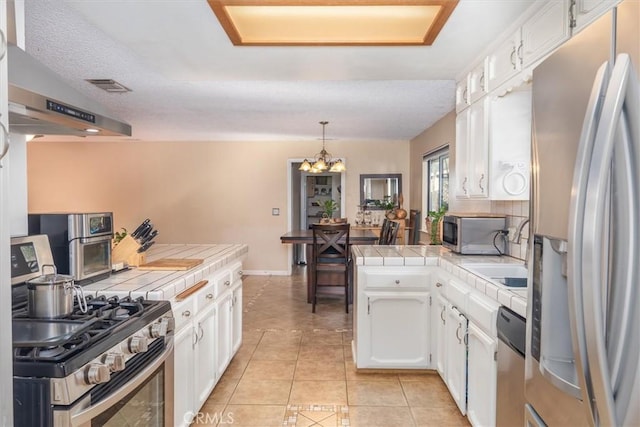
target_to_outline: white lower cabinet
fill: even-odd
[[[188,426],[193,418],[195,405],[195,397],[192,391],[194,388],[194,370],[191,361],[193,358],[195,336],[191,323],[187,324],[174,335],[174,426]]]
[[[235,354],[238,350],[242,343],[242,306],[243,308],[242,300],[243,294],[241,282],[236,282],[232,291],[233,295],[232,304],[233,302],[232,319],[232,323],[231,344],[232,354]]]
[[[213,389],[219,377],[216,372],[216,356],[215,352],[216,324],[216,313],[215,306],[211,305],[201,312],[198,315],[194,322],[195,326],[196,342],[194,349],[194,364],[196,372],[195,379],[195,407],[200,409]]]
[[[463,415],[466,414],[467,349],[466,341],[467,325],[467,318],[454,306],[449,303],[447,306],[446,327],[446,354],[447,362],[445,368],[445,382],[455,402]]]
[[[223,374],[231,359],[231,330],[232,308],[232,293],[228,293],[216,303],[218,319],[217,320],[217,335],[216,358],[217,367],[216,370],[218,377]]]
[[[188,426],[207,399],[242,343],[242,282],[239,277],[233,277],[233,266],[216,272],[208,278],[210,283],[183,300],[171,302],[175,321],[174,348],[174,426]]]
[[[366,292],[367,308],[365,320],[360,326],[362,345],[358,347],[358,367],[417,368],[429,368],[430,343],[429,322],[430,310],[430,297],[429,292],[405,292],[401,293],[377,292]]]
[[[431,277],[434,267],[396,267],[358,266],[356,273],[356,301],[354,313],[354,355],[357,368],[424,369],[431,368]]]
[[[497,362],[496,358],[497,340],[488,335],[474,323],[470,321],[468,327],[468,389],[467,416],[472,426],[491,426],[496,424],[496,394]]]
[[[435,304],[433,312],[433,323],[435,326],[435,349],[436,359],[435,361],[436,369],[444,381],[447,361],[446,354],[446,319],[447,301],[439,292],[435,300]]]

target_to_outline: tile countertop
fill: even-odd
[[[522,261],[506,256],[484,256],[458,255],[441,246],[392,246],[364,245],[358,246],[354,245],[351,250],[356,266],[439,266],[468,284],[474,286],[480,292],[488,296],[502,305],[510,308],[521,316],[526,317],[526,290],[522,288],[514,290],[496,282],[490,281],[463,268],[458,264],[465,263],[503,263],[523,265]]]
[[[149,262],[163,258],[182,259],[192,258],[199,259],[204,259],[204,263],[185,271],[155,271],[139,270],[135,268],[116,273],[105,279],[82,286],[85,295],[100,295],[124,297],[129,296],[136,298],[140,296],[153,300],[168,300],[188,288],[192,286],[214,271],[237,260],[242,260],[248,252],[248,246],[244,244],[156,244],[147,252],[146,261]]]

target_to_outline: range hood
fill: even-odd
[[[38,135],[109,136],[131,136],[131,125],[109,117],[108,110],[71,87],[58,75],[15,45],[9,44],[7,49],[9,114],[9,128],[12,133]]]

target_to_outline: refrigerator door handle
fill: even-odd
[[[616,139],[625,134],[626,129],[621,130],[621,126],[629,125],[634,127],[629,138],[622,138],[623,144],[625,140],[633,158],[638,156],[634,153],[638,148],[628,146],[634,143],[637,124],[627,123],[624,118],[624,108],[634,110],[637,115],[637,93],[633,93],[633,87],[637,88],[629,56],[622,54],[617,57],[603,105],[601,120],[597,130],[591,163],[588,174],[589,191],[586,196],[585,204],[582,258],[583,310],[589,316],[583,316],[585,327],[589,332],[586,336],[586,351],[596,408],[591,408],[597,425],[619,425],[628,407],[623,396],[617,396],[623,407],[617,409],[613,394],[617,392],[617,378],[612,378],[610,367],[619,370],[610,363],[617,364],[616,348],[608,355],[607,347],[608,335],[607,322],[610,314],[607,310],[609,304],[605,300],[612,292],[611,288],[603,289],[602,283],[608,283],[610,273],[603,264],[605,254],[602,248],[602,232],[606,226],[605,220],[609,203],[608,196],[611,179],[611,168]],[[633,282],[626,280],[621,283],[611,283],[615,288],[614,292],[633,292]],[[621,267],[629,272],[623,276],[634,276],[632,269],[638,269],[634,264]],[[637,235],[637,225],[630,222],[629,234]],[[637,192],[635,202],[631,201],[630,205],[635,212],[630,212],[637,217]],[[629,251],[637,253],[636,242],[630,244]],[[635,183],[630,183],[629,188],[638,190],[637,178]],[[631,172],[632,178],[638,175],[636,163],[635,171]],[[637,349],[626,348],[635,353],[637,367]],[[626,197],[617,194],[612,197]],[[624,357],[634,357],[633,353]],[[629,86],[632,93],[626,92]],[[634,116],[631,121],[637,120]]]
[[[588,172],[593,150],[594,143],[610,72],[610,65],[608,61],[601,65],[596,74],[584,120],[575,165],[572,187],[572,195],[570,209],[568,243],[568,250],[569,258],[567,279],[572,341],[578,378],[583,402],[590,408],[589,417],[592,412],[591,403],[594,397],[588,370],[588,362],[586,350],[586,334],[584,320],[582,282],[582,256],[580,249],[583,245],[583,233]]]

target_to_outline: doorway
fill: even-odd
[[[288,159],[288,230],[310,229],[310,224],[320,221],[322,208],[320,203],[332,199],[339,203],[339,216],[344,217],[346,212],[345,205],[346,198],[343,192],[345,185],[345,172],[339,173],[328,173],[314,174],[300,171],[299,167],[305,159]],[[306,265],[306,250],[305,245],[292,245],[289,256],[290,262],[289,271],[293,265]]]

